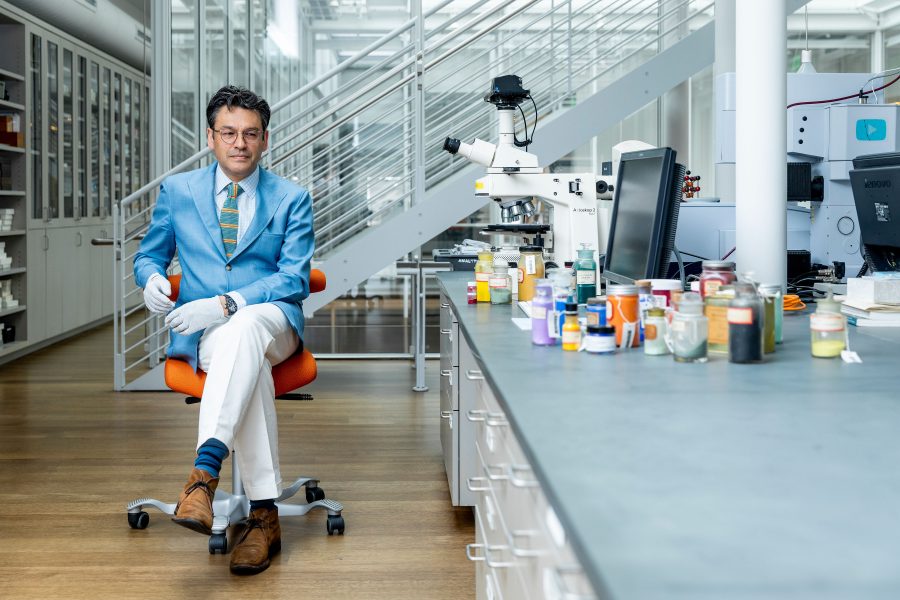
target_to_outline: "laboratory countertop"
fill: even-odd
[[[811,357],[807,315],[785,315],[784,342],[763,364],[737,365],[716,354],[705,364],[676,364],[670,356],[644,356],[642,349],[599,356],[531,345],[530,332],[518,330],[509,317],[525,315],[514,305],[466,304],[466,273],[442,273],[438,277],[472,349],[600,598],[622,599],[865,598],[900,598],[900,365],[900,329],[850,328],[850,345],[863,359],[862,365]]]

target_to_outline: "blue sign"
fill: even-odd
[[[885,120],[881,119],[860,119],[856,121],[856,139],[859,141],[884,141],[887,136],[887,125]]]

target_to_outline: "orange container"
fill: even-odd
[[[608,285],[607,290],[607,323],[615,327],[616,343],[618,348],[639,347],[640,340],[639,306],[638,289],[636,285]]]

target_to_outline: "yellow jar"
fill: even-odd
[[[490,277],[493,273],[493,253],[489,251],[478,253],[478,259],[475,266],[476,294],[477,302],[490,302],[490,292],[489,283]]]
[[[543,249],[539,246],[523,246],[519,247],[520,255],[518,266],[520,273],[518,291],[518,300],[523,301],[529,301],[533,299],[535,292],[535,280],[545,278],[545,269],[543,259]]]

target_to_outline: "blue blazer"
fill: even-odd
[[[234,291],[240,293],[248,304],[273,303],[283,311],[297,334],[302,338],[304,323],[302,302],[309,294],[310,261],[314,250],[314,240],[311,197],[307,190],[261,168],[257,192],[255,217],[230,258],[226,259],[214,196],[215,163],[208,167],[172,176],[163,181],[149,229],[134,259],[134,272],[137,285],[143,288],[153,272],[165,276],[177,248],[182,275],[177,305]],[[185,336],[171,331],[167,356],[188,361],[196,370],[198,361],[198,347],[203,331]]]

